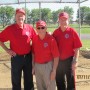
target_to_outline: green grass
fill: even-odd
[[[3,29],[4,28],[0,28],[0,33]]]
[[[75,28],[75,29],[78,33],[85,34],[90,34],[90,32],[89,28],[84,28],[82,27],[79,31],[79,28]]]
[[[85,25],[81,26],[81,29],[79,31],[79,25],[77,24],[70,24],[71,27],[75,29],[78,33],[85,34],[90,34],[90,26],[89,25]],[[56,24],[50,24],[52,25],[48,25],[48,30],[49,32],[53,32],[57,27],[58,29],[58,25]]]
[[[56,28],[52,27],[53,28],[48,28],[47,31],[49,32],[53,32]]]
[[[0,53],[6,51],[0,47]]]
[[[81,49],[83,50],[87,50],[90,49],[90,40],[82,40],[82,45],[83,45]]]
[[[75,30],[79,33],[80,32],[82,34],[90,34],[90,28],[81,28],[79,32],[79,28],[75,28]],[[54,28],[48,28],[49,33],[50,32],[53,32],[56,28],[52,27]]]
[[[90,34],[90,27],[88,28],[81,28],[81,34]]]

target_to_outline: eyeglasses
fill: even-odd
[[[37,27],[38,30],[43,29],[45,29],[45,27]]]

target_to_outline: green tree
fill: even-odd
[[[32,9],[29,15],[29,19],[31,24],[32,22],[34,27],[35,22],[40,19],[38,18],[40,17],[39,14],[39,9]]]
[[[90,26],[90,10],[89,12],[86,16],[85,18],[86,22],[86,24],[89,24]]]
[[[32,24],[33,22],[33,26],[34,26],[35,22],[40,19],[40,13],[39,9],[32,9],[29,15],[29,19]],[[42,10],[41,8],[41,19],[47,22],[50,22],[52,16],[51,11],[51,10],[47,8],[43,8]]]
[[[45,22],[50,22],[52,17],[51,10],[48,8],[45,8],[41,9],[41,16],[42,20],[47,21]]]
[[[80,17],[81,21],[81,26],[83,24],[86,19],[88,11],[89,12],[90,12],[90,8],[86,6],[82,6],[84,7],[80,7],[80,15],[81,19]],[[77,10],[77,18],[79,18],[79,10]]]
[[[14,10],[15,12],[14,8],[10,7],[12,6],[7,6],[3,7],[4,6],[0,7],[0,18],[2,25],[3,23],[3,27],[4,27],[9,24],[12,23],[14,14]]]
[[[53,23],[57,23],[58,19],[58,17],[59,13],[63,11],[64,10],[60,9],[56,11],[53,11],[52,13],[52,17]]]

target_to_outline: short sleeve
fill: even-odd
[[[36,33],[33,27],[31,25],[30,27],[31,39],[35,36],[36,36]]]
[[[57,44],[55,39],[53,38],[51,41],[51,51],[54,58],[57,57],[59,57],[59,52]]]
[[[55,30],[52,35],[55,39]]]
[[[74,49],[77,48],[78,48],[82,47],[82,43],[76,31],[73,31],[74,44]]]
[[[10,35],[8,26],[7,28],[3,30],[0,34],[0,41],[5,42],[9,40],[9,35]]]

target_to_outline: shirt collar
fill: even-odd
[[[46,40],[47,39],[49,35],[47,31],[46,34],[43,40]],[[39,38],[39,35],[38,35],[38,39],[42,40]]]
[[[15,24],[15,25],[17,29],[22,29],[22,28],[20,28],[18,24]],[[25,23],[23,26],[23,28],[24,30],[26,27]]]
[[[68,30],[69,26],[68,26],[64,32],[66,32]],[[62,32],[61,28],[60,26],[58,30]]]

